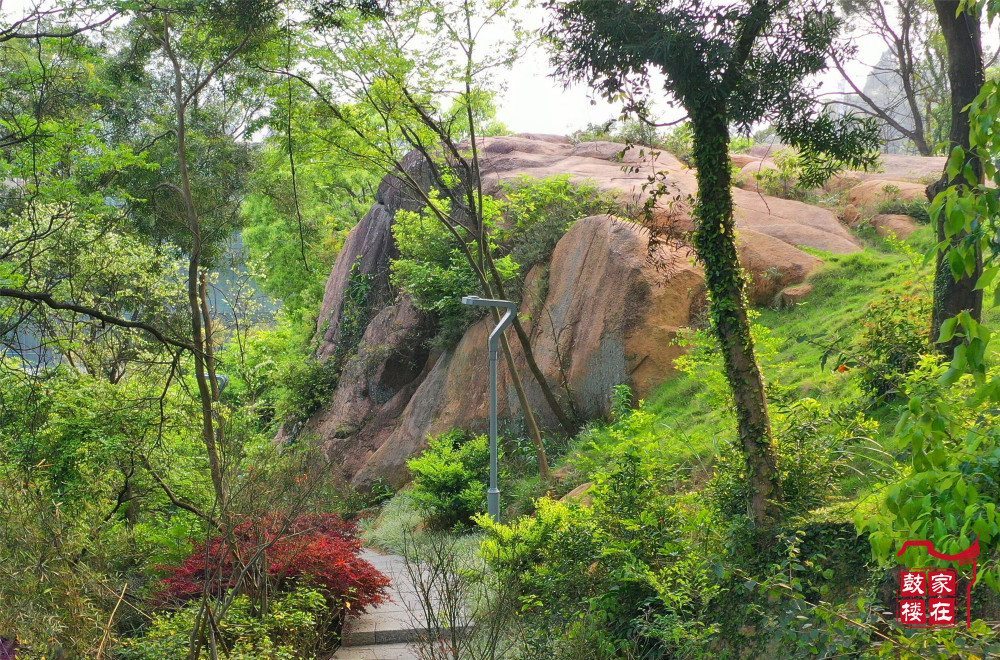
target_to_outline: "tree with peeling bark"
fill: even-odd
[[[663,73],[665,91],[686,110],[693,132],[693,153],[699,187],[693,243],[705,271],[713,330],[721,347],[726,375],[733,394],[740,446],[746,458],[751,491],[748,508],[758,526],[770,525],[780,517],[781,487],[763,376],[755,355],[747,309],[745,276],[741,269],[736,248],[729,145],[732,128],[746,131],[759,122],[770,121],[781,138],[799,149],[808,186],[818,184],[844,164],[857,168],[870,167],[878,156],[873,122],[850,115],[840,118],[818,112],[806,78],[826,68],[825,55],[840,25],[829,3],[780,0],[754,0],[743,2],[703,3],[690,0],[573,0],[563,4],[550,4],[552,19],[547,29],[557,70],[567,79],[589,82],[609,99],[641,97],[648,90],[652,68]]]

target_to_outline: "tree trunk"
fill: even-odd
[[[551,475],[547,455],[537,422],[523,386],[520,375],[515,365],[509,343],[505,335],[501,335],[500,341],[513,385],[525,418],[526,425],[536,450],[536,455],[540,478],[545,482],[549,482]],[[498,322],[499,314],[494,307],[494,316]]]
[[[952,185],[963,183],[974,185],[982,182],[982,168],[978,157],[970,148],[970,127],[966,107],[975,99],[982,87],[985,77],[979,20],[966,10],[956,16],[957,2],[936,0],[934,4],[947,48],[952,114],[948,154],[955,146],[961,146],[966,152],[966,162],[972,165],[977,181],[966,182],[961,172],[953,179],[949,179],[946,170],[940,179],[926,188],[928,199],[933,199],[938,193]],[[938,252],[935,272],[931,338],[935,342],[940,334],[940,327],[945,320],[965,311],[970,311],[974,319],[980,320],[982,313],[982,291],[973,289],[982,271],[982,255],[977,246],[976,267],[972,276],[956,280],[951,272],[946,252]],[[962,338],[954,338],[951,342],[937,345],[944,355],[949,358]],[[946,240],[944,213],[938,217],[936,229],[939,242]],[[951,238],[951,246],[956,245],[967,235],[963,232]]]
[[[528,367],[536,381],[548,405],[568,437],[573,437],[580,428],[570,419],[556,398],[544,375],[536,362],[530,340],[518,316],[514,316],[512,326],[521,346]],[[506,294],[501,276],[497,270],[491,256],[486,252],[485,257],[488,271],[493,280],[492,284],[499,298],[506,299]],[[566,396],[570,396],[568,390]]]
[[[699,189],[696,211],[698,224],[694,240],[698,258],[703,264],[711,305],[712,325],[722,351],[725,371],[733,396],[740,440],[745,454],[751,490],[751,511],[758,526],[768,525],[779,518],[777,503],[781,497],[780,482],[762,373],[757,362],[752,341],[745,294],[745,279],[739,262],[735,241],[727,117],[721,109],[710,108],[691,115],[694,133],[693,152]]]

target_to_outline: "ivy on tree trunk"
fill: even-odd
[[[745,293],[746,281],[739,262],[735,239],[728,122],[722,109],[708,108],[691,114],[693,130],[693,156],[697,168],[698,200],[696,211],[698,223],[694,238],[698,259],[704,265],[706,282],[711,300],[712,327],[721,348],[726,375],[733,393],[739,438],[745,452],[751,489],[750,507],[757,522],[777,519],[778,513],[775,502],[781,497],[776,451],[774,447],[763,377],[755,356]]]

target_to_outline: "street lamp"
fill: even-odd
[[[498,473],[497,416],[497,364],[499,348],[499,341],[504,331],[513,321],[517,313],[517,307],[516,303],[504,300],[484,299],[477,296],[464,296],[461,301],[465,305],[502,308],[506,310],[496,326],[489,335],[490,371],[490,484],[488,492],[488,512],[495,522],[499,522],[500,511],[499,504]]]

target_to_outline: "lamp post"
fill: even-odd
[[[489,419],[490,429],[490,486],[488,492],[488,512],[495,522],[499,522],[500,512],[499,504],[498,473],[497,412],[497,404],[498,390],[497,364],[499,348],[499,341],[504,331],[513,321],[517,313],[517,304],[510,301],[491,299],[484,299],[477,296],[464,296],[461,302],[466,305],[502,308],[506,310],[489,336],[490,368],[490,415]]]

